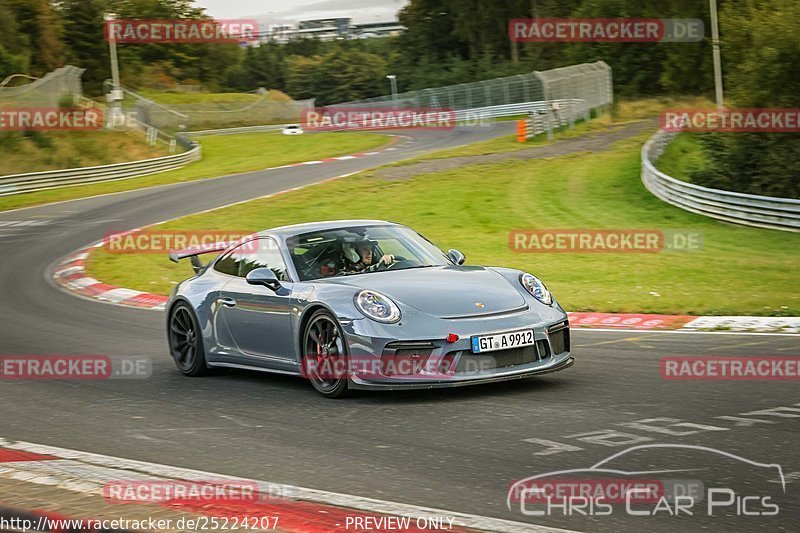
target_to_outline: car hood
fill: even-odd
[[[413,307],[425,313],[442,318],[469,317],[506,312],[524,308],[526,303],[521,294],[499,273],[483,267],[446,266],[377,272],[350,277],[331,279],[326,281],[348,285],[361,289],[370,289],[383,293],[399,303]]]

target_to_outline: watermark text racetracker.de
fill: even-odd
[[[94,355],[0,355],[0,380],[93,380],[116,379],[142,379],[149,378],[152,374],[152,360],[147,357],[113,357]]]
[[[203,19],[122,19],[105,21],[104,34],[106,40],[121,44],[152,44],[219,43],[251,42],[258,39],[259,27],[257,20],[247,19],[233,19],[225,20]]]
[[[274,242],[269,239],[247,239],[253,235],[251,231],[230,229],[219,230],[139,230],[119,232],[107,232],[103,240],[103,248],[105,252],[112,254],[158,254],[167,253],[172,250],[182,250],[190,248],[206,248],[210,251],[218,251],[219,246],[242,242],[244,246],[238,251],[243,252],[256,252],[267,247],[274,247]]]
[[[437,381],[457,379],[465,374],[491,371],[500,368],[496,358],[485,354],[478,356],[457,358],[453,353],[442,356],[433,356],[430,350],[423,349],[413,353],[375,356],[371,355],[351,355],[347,357],[326,354],[310,353],[305,357],[301,366],[302,377],[317,379],[336,380],[352,376],[357,376],[364,379],[389,377],[402,378],[411,378],[422,381],[427,380]]]
[[[661,129],[668,132],[709,132],[732,133],[800,133],[800,109],[780,108],[745,108],[741,109],[724,109],[720,110],[698,109],[667,109],[661,113]]]
[[[661,359],[661,376],[667,380],[687,380],[730,381],[767,380],[771,381],[794,380],[800,380],[800,356],[757,357],[696,356],[692,357],[670,356]]]
[[[522,253],[642,253],[687,252],[701,251],[703,247],[703,236],[702,232],[684,230],[633,229],[543,229],[539,230],[514,230],[509,233],[509,246],[512,251]]]
[[[457,118],[454,110],[445,108],[371,108],[338,107],[336,108],[316,108],[303,110],[301,121],[304,129],[315,131],[370,130],[395,129],[419,129],[452,130],[457,126]]]
[[[179,502],[200,502],[206,504],[228,502],[261,502],[276,498],[284,497],[283,491],[271,491],[262,492],[258,483],[250,481],[226,480],[186,481],[124,481],[120,480],[107,482],[103,489],[103,497],[107,503],[124,504],[145,503],[149,504]]]
[[[98,131],[104,126],[102,110],[95,108],[69,108],[47,107],[1,107],[0,112],[0,131],[39,131],[50,130],[73,131]]]
[[[509,37],[516,42],[620,42],[641,43],[664,42],[693,42],[702,41],[704,34],[704,25],[701,19],[639,18],[571,18],[567,19],[547,18],[536,18],[532,19],[514,19],[509,21],[508,28]]]

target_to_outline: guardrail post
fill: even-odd
[[[551,110],[548,109],[545,114],[546,120],[546,124],[545,128],[547,135],[548,140],[553,140],[553,133],[555,118]]]
[[[573,104],[567,104],[567,123],[569,123],[569,129],[574,130],[575,128],[575,110],[572,105]]]

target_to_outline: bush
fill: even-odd
[[[12,151],[18,148],[23,140],[23,136],[17,132],[0,132],[0,151]]]
[[[38,131],[25,131],[24,136],[33,142],[38,148],[47,150],[53,148],[54,146],[52,139],[45,134]]]
[[[690,177],[691,181],[699,185],[744,193],[789,198],[800,198],[800,140],[795,134],[768,134],[764,133],[752,134],[732,133],[728,134],[710,133],[699,136],[701,144],[710,164],[708,168],[693,172]]]
[[[59,107],[62,109],[71,109],[75,107],[75,100],[73,94],[63,94],[59,100]]]

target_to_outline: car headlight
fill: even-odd
[[[399,321],[401,317],[400,309],[391,299],[384,295],[375,291],[369,290],[363,290],[355,296],[354,300],[355,304],[359,311],[367,317],[378,322],[385,323],[394,323]]]
[[[526,273],[520,275],[520,282],[532,296],[545,305],[551,305],[553,300],[551,294],[542,282],[532,274]]]

